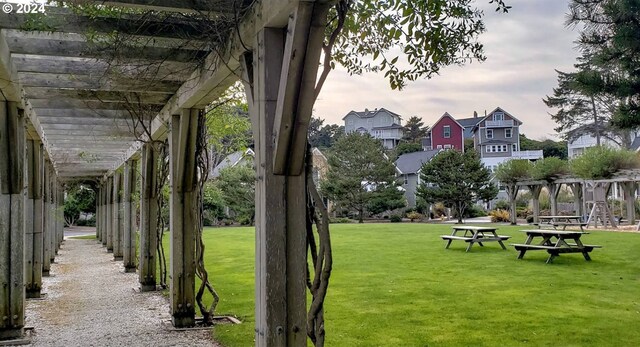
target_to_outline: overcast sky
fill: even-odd
[[[332,71],[315,105],[315,115],[330,123],[344,124],[341,118],[352,110],[359,111],[384,107],[403,116],[404,121],[412,116],[421,117],[427,125],[432,125],[445,111],[457,118],[472,117],[474,109],[482,116],[485,111],[489,112],[499,106],[523,122],[521,132],[534,139],[552,138],[556,135],[553,129],[555,125],[548,114],[549,110],[541,99],[551,93],[556,83],[557,74],[553,70],[570,71],[578,54],[574,43],[579,31],[564,26],[569,0],[508,0],[508,4],[513,6],[508,14],[495,13],[493,5],[487,6],[488,0],[476,0],[479,6],[485,9],[487,31],[479,38],[485,45],[486,61],[482,63],[475,62],[461,67],[454,66],[443,69],[440,75],[431,79],[414,82],[401,91],[392,91],[382,75],[368,74],[361,76],[351,76],[340,68]]]

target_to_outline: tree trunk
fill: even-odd
[[[594,96],[592,94],[591,99],[592,107],[594,119],[595,128],[596,142],[597,146],[600,146],[601,142],[601,136],[600,132],[601,130],[599,127],[598,117],[596,108]]]
[[[363,209],[361,209],[357,212],[359,212],[359,217],[358,221],[359,223],[363,223],[363,213],[364,213]]]

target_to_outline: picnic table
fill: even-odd
[[[587,261],[591,260],[589,253],[595,248],[602,248],[598,245],[586,245],[581,242],[581,237],[589,233],[578,231],[565,231],[546,229],[538,229],[534,230],[522,230],[526,233],[527,238],[524,244],[512,244],[519,253],[518,259],[522,259],[527,251],[538,250],[545,250],[550,254],[546,262],[547,264],[562,253],[582,253],[584,257]],[[542,239],[537,243],[533,242],[539,238]]]
[[[538,228],[542,228],[543,226],[547,226],[557,229],[558,227],[562,227],[562,230],[565,231],[567,226],[575,226],[579,227],[581,232],[584,232],[584,227],[589,224],[582,221],[582,216],[573,215],[571,216],[564,216],[556,215],[554,216],[539,216],[538,219],[539,219]]]
[[[448,241],[445,248],[448,249],[453,240],[459,240],[467,242],[468,244],[466,251],[467,253],[469,251],[474,243],[478,243],[480,246],[484,246],[483,243],[486,242],[496,241],[501,245],[503,249],[507,249],[502,241],[508,240],[511,236],[499,235],[496,232],[497,228],[491,227],[470,226],[462,225],[452,227],[452,233],[449,235],[441,235],[441,238]]]

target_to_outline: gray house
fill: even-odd
[[[420,171],[423,164],[429,162],[435,155],[441,151],[441,149],[435,149],[437,150],[432,150],[409,153],[401,155],[396,161],[395,164],[398,174],[403,180],[402,186],[405,190],[405,197],[409,207],[416,207],[416,196],[417,188],[420,183]]]
[[[368,133],[373,137],[381,140],[385,148],[391,149],[395,147],[403,136],[401,121],[401,116],[383,108],[379,108],[371,111],[367,109],[363,112],[350,111],[343,119],[345,123],[345,133],[350,133],[356,131],[362,133]]]

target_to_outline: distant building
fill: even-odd
[[[424,150],[441,149],[456,149],[460,151],[464,151],[464,134],[465,128],[457,120],[452,117],[449,113],[445,112],[441,117],[434,125],[430,127],[427,137],[423,140],[422,144]]]
[[[345,123],[345,133],[357,132],[370,134],[373,137],[381,140],[384,147],[388,149],[392,149],[396,147],[398,143],[403,137],[403,128],[401,124],[401,116],[384,108],[380,108],[372,111],[366,109],[362,112],[350,111],[343,119]]]
[[[232,167],[249,163],[253,163],[254,157],[255,159],[255,154],[253,150],[248,148],[244,151],[239,151],[232,153],[226,157],[215,167],[211,171],[208,178],[216,178],[220,176],[220,171],[225,168]]]
[[[473,128],[484,118],[482,117],[478,117],[478,113],[474,111],[474,117],[468,118],[457,119],[457,122],[464,127],[464,139],[472,139],[473,137]]]
[[[542,150],[524,151],[520,151],[520,133],[519,128],[522,122],[499,107],[484,117],[472,128],[472,132],[474,141],[474,146],[480,155],[481,160],[486,167],[493,171],[501,163],[510,159],[522,159],[535,160],[543,158]]]
[[[417,188],[420,184],[420,173],[423,164],[428,162],[441,150],[436,149],[426,151],[414,152],[401,155],[396,161],[395,164],[399,176],[402,180],[402,186],[404,189],[404,193],[409,207],[416,207],[416,196]]]

